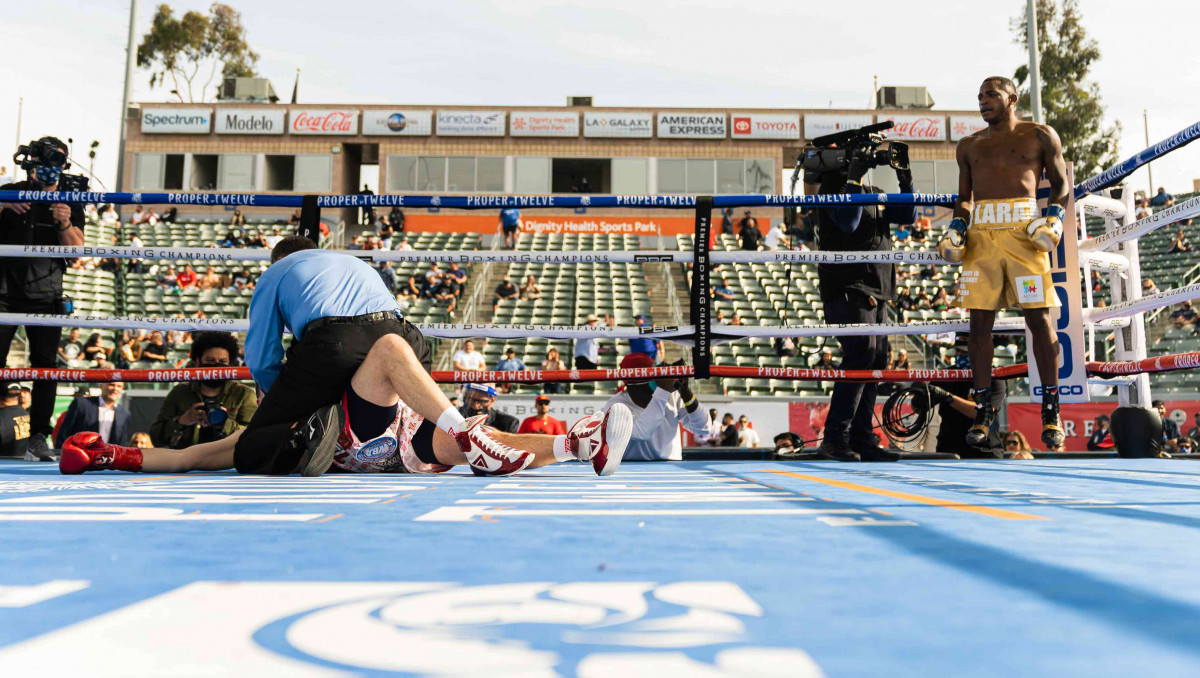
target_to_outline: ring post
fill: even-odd
[[[1114,305],[1141,298],[1142,282],[1137,238],[1119,243],[1115,251],[1128,259],[1128,271],[1123,275],[1116,271],[1109,271],[1110,283]],[[1147,349],[1144,311],[1133,316],[1128,326],[1118,330],[1115,334],[1115,359],[1121,361],[1135,361],[1147,358]],[[1152,402],[1148,374],[1142,374],[1135,377],[1132,382],[1117,386],[1120,406],[1148,408]],[[1126,228],[1134,221],[1133,190],[1125,185],[1120,199],[1126,209],[1120,218],[1105,218],[1106,232],[1112,234]]]
[[[699,196],[696,200],[693,258],[692,286],[690,292],[690,316],[695,328],[695,337],[693,351],[694,378],[699,379],[706,379],[710,377],[711,356],[711,330],[712,300],[710,294],[710,271],[709,248],[713,202],[712,196]]]
[[[300,222],[296,233],[305,237],[320,245],[320,215],[321,213],[318,201],[318,196],[314,195],[304,195],[302,198]]]

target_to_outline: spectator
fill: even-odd
[[[99,222],[104,225],[110,225],[114,226],[119,223],[119,217],[113,204],[109,203],[103,206],[99,211]]]
[[[930,303],[930,305],[933,310],[941,312],[946,311],[950,308],[950,300],[946,288],[938,288],[933,298]]]
[[[526,282],[520,290],[521,298],[527,300],[536,300],[540,298],[542,291],[534,275],[528,275]]]
[[[917,302],[912,295],[911,287],[900,287],[897,292],[897,296],[895,302],[896,309],[903,312],[915,309]]]
[[[517,432],[523,434],[567,435],[567,429],[564,422],[549,415],[551,400],[548,395],[542,394],[535,399],[535,415],[525,419],[521,424]]]
[[[760,442],[759,436],[753,427],[747,416],[744,414],[738,418],[738,447],[744,447],[755,448],[759,446]]]
[[[123,336],[118,348],[116,364],[119,369],[129,369],[131,365],[141,359],[142,353],[141,345],[137,340],[136,336],[127,334]]]
[[[721,232],[722,234],[731,236],[735,235],[734,228],[733,209],[730,207],[726,207],[722,209],[722,214]]]
[[[468,276],[467,272],[461,269],[458,263],[453,261],[449,263],[449,269],[445,275],[452,277],[458,282],[463,285],[466,283]]]
[[[272,233],[268,236],[264,236],[266,247],[273,249],[275,245],[279,243],[285,237],[281,232],[280,228],[277,226],[272,228]]]
[[[269,246],[262,231],[256,230],[248,234],[247,243],[247,247],[253,247],[264,248]]]
[[[200,290],[220,289],[222,286],[222,277],[215,272],[215,268],[211,265],[206,268],[205,273],[198,280],[198,286]]]
[[[286,222],[286,226],[299,226],[301,222],[302,214],[302,209],[296,209],[289,217]]]
[[[411,302],[416,300],[420,295],[420,291],[416,283],[415,277],[409,276],[405,282],[401,283],[397,291],[397,297],[406,299]]]
[[[32,389],[28,386],[21,386],[21,391],[19,399],[19,406],[30,412],[32,403]]]
[[[161,331],[156,330],[150,335],[150,339],[142,348],[142,360],[158,362],[165,362],[167,358],[167,348],[165,344],[163,335]]]
[[[497,392],[493,384],[479,383],[471,383],[466,385],[463,391],[463,404],[459,409],[463,416],[468,418],[480,415],[488,415],[485,424],[498,430],[510,433],[517,433],[520,426],[519,420],[509,414],[493,409],[496,399]]]
[[[720,440],[721,428],[720,418],[717,416],[718,412],[716,408],[710,408],[708,412],[709,416],[709,424],[705,434],[694,436],[694,440],[695,444],[713,447],[717,446]]]
[[[739,443],[739,431],[736,425],[734,416],[730,413],[726,413],[722,419],[720,441],[718,446],[723,447],[738,447]]]
[[[735,298],[734,292],[730,286],[728,279],[723,277],[719,285],[714,286],[712,290],[712,296],[714,300],[721,301],[733,301]]]
[[[1197,314],[1192,305],[1191,300],[1185,300],[1181,303],[1179,308],[1170,314],[1169,319],[1174,326],[1181,329],[1189,325],[1195,327],[1197,320]]]
[[[99,433],[102,440],[107,443],[125,446],[129,444],[131,432],[129,428],[131,415],[130,411],[118,403],[124,388],[123,382],[108,382],[100,385],[100,397],[75,398],[69,407],[55,436],[55,447],[61,449],[63,441],[75,433],[91,431]]]
[[[159,289],[169,292],[177,292],[179,288],[176,271],[173,265],[169,265],[156,276],[156,284]]]
[[[775,220],[771,225],[763,240],[765,250],[777,250],[780,246],[789,247],[789,239],[784,235],[781,222]]]
[[[516,352],[514,348],[508,347],[505,351],[504,357],[497,361],[496,371],[522,371],[528,369],[522,359],[516,357]],[[512,388],[512,383],[498,383],[497,388],[502,393],[510,393]]]
[[[178,216],[178,208],[174,207],[170,207],[162,216],[161,219],[162,223],[176,223]]]
[[[1089,438],[1087,445],[1087,450],[1091,451],[1110,450],[1114,447],[1114,443],[1110,429],[1110,420],[1108,416],[1102,414],[1096,417],[1092,434]]]
[[[651,337],[638,337],[629,340],[629,351],[633,354],[645,354],[650,358],[653,364],[659,363],[659,353],[662,348],[662,341]],[[634,318],[636,327],[641,328],[646,326],[647,322],[646,316],[642,314],[637,314]]]
[[[62,365],[68,365],[69,361],[79,359],[83,351],[83,343],[79,341],[80,332],[79,328],[71,328],[67,338],[62,339],[59,343],[57,351],[58,362]]]
[[[406,218],[404,213],[399,206],[393,206],[390,211],[387,217],[387,222],[394,232],[399,233],[404,233],[406,222]]]
[[[246,222],[245,216],[241,213],[240,209],[235,209],[229,223],[232,226],[240,227],[245,226]]]
[[[431,262],[429,267],[424,274],[424,280],[420,292],[420,296],[426,298],[432,297],[434,291],[440,282],[443,274],[439,267],[438,262]]]
[[[136,225],[145,223],[147,221],[148,215],[145,211],[142,205],[136,205],[130,219],[130,223]]]
[[[135,432],[131,438],[131,446],[141,449],[150,449],[154,447],[154,445],[148,432]]]
[[[912,239],[919,242],[927,239],[932,226],[930,219],[925,214],[919,214],[912,226]]]
[[[494,294],[494,305],[497,305],[501,300],[516,299],[520,296],[520,292],[516,286],[505,276],[501,283],[496,286]]]
[[[718,310],[715,315],[714,322],[716,324],[725,324],[726,320],[725,314],[723,310]]]
[[[453,369],[457,371],[484,371],[486,368],[486,361],[483,355],[475,350],[475,344],[473,340],[467,339],[464,343],[463,348],[453,354],[452,361]]]
[[[1158,412],[1162,421],[1162,450],[1169,452],[1176,450],[1181,436],[1178,424],[1168,417],[1164,401],[1160,400],[1156,400],[1151,404]]]
[[[634,416],[633,431],[624,456],[625,460],[682,460],[681,424],[695,436],[706,435],[710,423],[708,413],[701,408],[686,379],[656,378],[657,389],[651,388],[649,379],[625,379],[626,388],[609,399],[605,406],[605,410],[617,403],[628,405]],[[644,354],[632,353],[621,359],[620,369],[648,368],[653,366],[652,360]]]
[[[739,237],[741,249],[747,251],[757,251],[762,235],[758,228],[757,222],[751,215],[751,210],[748,209],[744,211],[744,216],[739,223]]]
[[[248,268],[244,268],[234,276],[232,282],[233,286],[238,290],[252,290],[255,285],[250,272]]]
[[[361,225],[369,225],[375,222],[376,218],[376,211],[374,206],[363,205],[360,209],[358,223]],[[374,195],[368,184],[364,184],[363,189],[358,193],[361,195]]]
[[[775,455],[780,456],[789,456],[799,454],[803,452],[803,442],[797,434],[790,432],[782,432],[773,437]]]
[[[1186,437],[1195,440],[1200,440],[1200,413],[1196,413],[1194,416],[1194,420],[1195,426],[1187,431]]]
[[[1180,228],[1169,246],[1167,251],[1169,254],[1174,253],[1179,253],[1191,251],[1191,249],[1186,237],[1184,229]]]
[[[729,324],[732,326],[740,326],[745,325],[740,315],[735,312],[732,316]]]
[[[144,272],[144,264],[142,259],[130,259],[127,268],[128,272],[140,274]],[[141,249],[145,247],[143,242],[136,231],[130,234],[129,247]]]
[[[0,406],[0,457],[6,457],[25,458],[30,432],[30,419],[28,411],[20,406],[21,386],[16,383],[9,383],[6,387],[3,397],[3,402]]]
[[[778,357],[796,357],[799,352],[799,342],[798,338],[786,337],[777,337],[774,341],[775,352]]]
[[[447,303],[447,311],[452,314],[456,307],[456,302],[462,291],[462,286],[453,276],[445,275],[440,281],[433,291],[432,298],[436,301]]]
[[[215,378],[206,380],[181,383],[174,386],[163,401],[156,418],[150,429],[150,436],[158,446],[181,449],[195,444],[223,439],[246,427],[257,408],[257,397],[253,388],[228,378]],[[223,371],[238,364],[239,347],[237,339],[230,332],[198,332],[190,348],[191,367],[214,368]]]
[[[1143,282],[1142,286],[1143,292],[1143,296],[1160,293],[1159,289],[1152,279],[1147,278]]]
[[[1004,454],[1010,459],[1033,459],[1031,447],[1027,439],[1022,432],[1014,430],[1007,433],[1003,436],[1004,444]]]
[[[598,356],[599,352],[598,341],[593,335],[584,338],[576,339],[574,345],[574,368],[579,369],[596,369],[598,365]],[[585,320],[585,326],[589,328],[598,328],[599,318],[593,314],[588,314]]]
[[[178,273],[176,280],[177,284],[180,289],[187,289],[197,284],[198,276],[190,264],[185,264],[183,271]]]
[[[821,351],[819,359],[816,366],[816,369],[827,370],[831,370],[837,368],[833,361],[832,350],[826,348]]]
[[[505,246],[509,249],[515,249],[518,237],[518,233],[523,225],[519,210],[512,208],[501,210],[500,215],[500,224],[504,238]]]
[[[190,333],[184,330],[168,330],[165,335],[165,342],[168,346],[172,346],[176,344],[189,343],[192,341]],[[177,313],[174,318],[183,319],[187,317],[182,313]]]
[[[897,225],[894,236],[896,243],[906,243],[910,238],[911,234],[910,225]]]
[[[413,248],[409,242],[406,237],[400,237],[399,242],[395,245],[394,249],[398,251],[412,251]]]
[[[379,228],[378,233],[381,243],[384,248],[390,246],[391,240],[396,233],[388,221],[385,219],[379,222]]]
[[[236,228],[229,230],[226,236],[219,244],[220,247],[229,248],[241,248],[245,246],[245,241],[242,230]]]
[[[101,334],[95,331],[88,339],[83,346],[83,360],[95,360],[98,358],[107,361],[109,356],[109,349],[101,344]]]
[[[397,274],[390,261],[381,261],[377,270],[384,284],[392,294],[396,294],[397,282]]]
[[[545,359],[541,366],[541,370],[566,370],[567,368],[565,364],[561,359],[559,352],[556,348],[549,348]],[[554,394],[562,393],[564,388],[564,384],[557,382],[548,382],[543,385],[543,389],[545,393]]]
[[[1159,187],[1155,196],[1149,199],[1149,206],[1157,208],[1163,208],[1172,206],[1175,202],[1174,196],[1166,192],[1165,187]]]
[[[1146,199],[1143,193],[1139,192],[1135,196],[1135,219],[1141,219],[1151,215],[1150,208]]]
[[[895,361],[892,369],[899,370],[910,370],[912,369],[908,353],[906,349],[899,349],[897,352]]]

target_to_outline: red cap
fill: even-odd
[[[623,357],[620,364],[620,369],[650,368],[654,366],[654,361],[648,354],[640,353],[631,353]]]

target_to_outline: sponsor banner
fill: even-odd
[[[284,133],[285,124],[284,119],[285,113],[284,109],[265,109],[240,108],[236,109],[217,109],[215,115],[215,133],[224,134],[280,135]]]
[[[730,137],[736,139],[781,139],[798,140],[800,136],[800,116],[796,114],[731,113],[730,118]]]
[[[657,120],[657,134],[658,138],[697,139],[726,139],[726,113],[669,113],[659,112]]]
[[[978,116],[950,116],[950,140],[956,141],[986,128],[987,124]]]
[[[579,117],[577,112],[551,112],[510,112],[510,135],[514,137],[579,137]]]
[[[505,135],[505,111],[437,111],[437,121],[436,134],[440,136],[494,136],[501,137]]]
[[[294,109],[289,111],[289,130],[291,134],[300,135],[358,135],[358,119],[359,111],[354,109],[347,109],[333,110]]]
[[[530,212],[522,214],[522,232],[558,234],[568,233],[648,235],[672,235],[691,234],[694,228],[694,219],[686,217],[629,216],[619,217],[553,216]],[[493,215],[460,215],[416,214],[407,214],[406,230],[410,232],[491,233],[498,229],[498,218]]]
[[[893,128],[885,132],[889,139],[904,141],[943,141],[947,139],[946,116],[930,114],[916,116],[894,115],[885,117],[881,116],[879,122],[890,120],[896,124]]]
[[[787,416],[788,430],[799,436],[805,443],[805,447],[817,447],[822,441],[830,406],[829,402],[788,402],[788,411]],[[880,398],[875,407],[874,421],[880,423],[883,419],[883,407],[885,398]],[[873,430],[884,440],[888,440],[887,435],[883,428],[877,425]],[[912,411],[906,404],[901,410],[906,413]],[[760,439],[764,431],[759,430]],[[772,435],[781,431],[772,431]],[[766,438],[770,441],[771,437]]]
[[[804,119],[804,138],[809,139],[870,125],[874,122],[873,116],[869,114],[805,114]]]
[[[427,136],[433,133],[432,117],[432,111],[426,110],[365,110],[362,115],[362,134],[367,135],[396,136]]]
[[[166,109],[146,109],[142,110],[141,129],[142,134],[166,133],[179,134],[207,134],[211,131],[212,113],[211,108],[168,108]]]
[[[1060,413],[1066,437],[1064,447],[1068,451],[1086,451],[1089,438],[1095,431],[1095,418],[1101,415],[1110,416],[1119,404],[1115,402],[1091,402],[1087,403],[1065,403],[1060,406]],[[1009,430],[1020,430],[1035,449],[1044,449],[1045,445],[1041,441],[1042,426],[1040,405],[1036,403],[1012,403],[1007,406]],[[1194,427],[1193,416],[1200,411],[1200,401],[1168,401],[1166,405],[1168,416],[1179,424],[1182,435]],[[1102,445],[1103,449],[1115,449],[1110,436]]]
[[[653,138],[653,114],[646,112],[584,112],[584,136],[596,138]]]

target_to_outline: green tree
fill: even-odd
[[[245,77],[256,75],[255,66],[259,57],[248,45],[240,13],[226,4],[214,3],[206,14],[190,10],[177,20],[172,9],[167,3],[158,6],[150,28],[138,48],[137,61],[139,68],[151,71],[150,87],[165,86],[169,77],[173,88],[171,93],[182,102],[196,102],[193,87],[198,75],[207,70],[207,76],[201,89],[199,101],[205,100],[219,66],[224,77],[240,76]]]
[[[1118,159],[1117,141],[1121,128],[1119,121],[1106,127],[1099,86],[1086,80],[1090,67],[1100,56],[1099,44],[1088,36],[1083,26],[1078,0],[1038,0],[1036,14],[1039,42],[1042,107],[1046,123],[1057,131],[1063,143],[1065,157],[1074,164],[1074,173],[1078,180],[1094,174],[1116,163]],[[1019,107],[1030,110],[1028,87],[1029,73],[1028,63],[1017,68],[1014,75],[1020,97]],[[1023,12],[1010,22],[1016,42],[1028,48],[1027,14]]]

